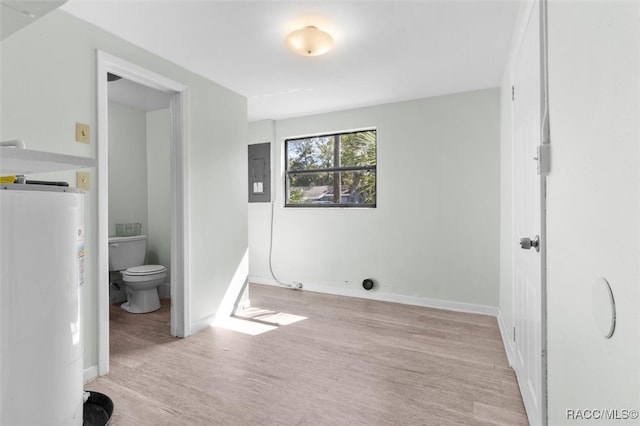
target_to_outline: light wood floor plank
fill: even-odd
[[[513,371],[508,365],[495,318],[485,316],[255,285],[250,286],[251,305],[271,311],[303,316],[307,319],[253,336],[218,327],[207,329],[185,340],[169,337],[169,303],[164,299],[161,311],[142,315],[128,314],[115,305],[111,309],[111,373],[86,385],[87,389],[104,392],[115,401],[114,426],[139,425],[513,425],[528,425]]]

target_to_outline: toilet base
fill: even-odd
[[[155,288],[145,290],[127,291],[129,300],[121,305],[121,309],[122,309],[130,313],[134,313],[139,314],[152,312],[157,310],[161,307],[157,289]]]

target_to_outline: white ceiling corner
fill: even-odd
[[[0,0],[0,41],[5,39],[14,33],[64,4],[68,0]]]

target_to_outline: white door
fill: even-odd
[[[514,233],[517,240],[513,242],[514,246],[514,332],[515,347],[514,366],[530,423],[534,426],[546,424],[546,378],[545,293],[543,283],[544,233],[544,201],[541,197],[544,192],[545,176],[538,171],[539,147],[542,143],[543,99],[543,94],[540,16],[540,3],[536,1],[530,4],[526,21],[526,27],[512,64],[513,88],[513,161],[514,191],[513,195]]]

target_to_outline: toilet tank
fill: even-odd
[[[117,237],[109,237],[109,271],[123,271],[130,267],[139,266],[144,264],[146,249],[146,235],[141,235],[137,236]]]

